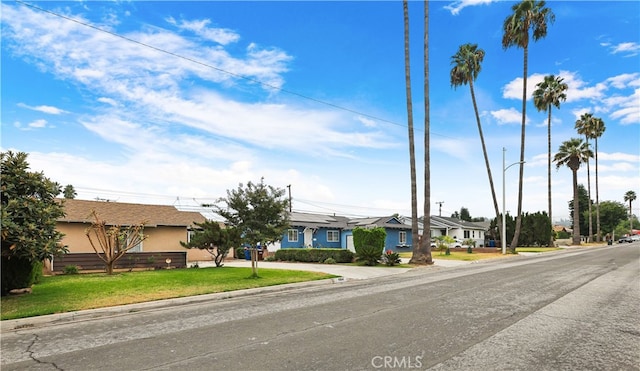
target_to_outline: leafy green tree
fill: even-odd
[[[601,224],[602,230],[604,234],[612,235],[615,229],[620,223],[628,219],[628,217],[625,205],[619,202],[615,201],[603,201],[600,205],[600,212]]]
[[[462,85],[469,85],[470,92],[476,120],[480,140],[486,168],[496,217],[500,214],[489,160],[487,152],[475,95],[474,87],[474,83],[481,69],[481,64],[484,58],[485,54],[484,50],[478,48],[477,44],[472,44],[468,43],[460,46],[458,51],[455,55],[451,57],[451,63],[453,66],[450,72],[450,78],[451,86],[455,88]],[[467,214],[466,216],[461,208],[461,220],[472,221],[467,209],[465,209]]]
[[[593,203],[593,201],[589,199],[587,190],[584,185],[580,184],[578,186],[578,202],[580,213],[578,217],[581,231],[588,231],[588,205]],[[574,207],[573,200],[569,200],[568,205],[571,221],[574,217]]]
[[[75,198],[77,195],[77,193],[72,185],[68,184],[70,185],[66,185],[63,191],[63,197],[66,199],[75,199]]]
[[[54,199],[60,192],[61,186],[45,177],[43,172],[30,172],[26,153],[9,151],[0,153],[2,223],[1,228],[1,257],[2,283],[1,295],[5,295],[12,289],[30,287],[34,282],[34,267],[41,267],[40,263],[45,259],[68,252],[66,247],[61,245],[62,234],[56,230],[56,221],[64,215],[63,207]]]
[[[616,226],[615,231],[615,238],[619,238],[620,237],[631,233],[630,231],[632,230],[631,226],[634,225],[638,225],[638,219],[636,216],[632,216],[631,218],[626,220],[620,221],[620,223]]]
[[[629,217],[630,223],[629,227],[630,231],[631,232],[633,228],[633,223],[631,222],[633,213],[632,210],[632,202],[636,200],[637,197],[635,192],[631,190],[626,192],[624,196],[624,200],[625,202],[629,201]]]
[[[557,168],[566,165],[572,171],[573,181],[574,208],[573,233],[573,245],[580,245],[580,231],[579,220],[574,216],[580,214],[579,210],[577,173],[581,163],[586,162],[589,158],[594,156],[587,143],[578,138],[573,138],[566,141],[561,144],[554,158]]]
[[[546,212],[537,212],[535,213],[525,213],[523,216],[521,237],[520,238],[520,246],[548,246],[548,240],[553,239],[551,223],[549,218]]]
[[[498,232],[498,226],[500,226],[502,222],[502,214],[497,218],[492,219],[489,230],[490,234],[496,242],[497,246],[501,246],[501,241],[499,240],[501,236]],[[515,229],[515,220],[509,213],[505,213],[505,225],[506,229],[505,234],[506,241],[510,241],[512,239]]]
[[[552,153],[551,146],[551,130],[552,124],[551,120],[552,112],[552,107],[560,108],[560,103],[566,101],[566,96],[565,92],[568,88],[567,84],[562,81],[565,79],[551,75],[546,75],[544,80],[536,85],[537,87],[533,94],[533,99],[535,107],[540,111],[547,111],[548,115],[547,133],[548,161],[547,171],[548,179],[548,211],[549,219],[552,220],[552,197],[551,174]],[[548,246],[554,246],[553,235],[551,232]]]
[[[353,231],[353,241],[356,254],[356,260],[364,262],[365,265],[374,266],[378,263],[382,256],[385,247],[386,233],[385,229],[381,227],[367,228],[356,227]]]
[[[227,190],[227,196],[218,200],[226,206],[213,205],[215,212],[226,219],[226,223],[229,227],[236,228],[240,234],[243,242],[251,245],[252,277],[258,277],[257,252],[257,247],[264,249],[270,244],[280,240],[289,225],[288,200],[284,198],[285,190],[264,184],[263,179],[258,183],[253,183],[249,181],[245,187],[242,183],[234,190]]]
[[[502,45],[504,49],[514,46],[523,49],[523,80],[522,103],[522,112],[519,171],[518,202],[516,220],[516,227],[513,239],[510,245],[513,252],[518,243],[522,220],[521,215],[522,209],[524,170],[526,113],[527,93],[528,61],[529,33],[531,28],[534,42],[547,36],[547,25],[554,22],[555,16],[551,10],[545,6],[545,1],[528,0],[524,0],[512,6],[512,14],[505,19],[503,25],[503,30]]]
[[[194,223],[199,229],[194,232],[188,243],[180,241],[181,245],[186,248],[195,248],[206,251],[213,257],[216,267],[222,267],[224,259],[232,248],[237,247],[241,244],[241,237],[238,229],[233,227],[227,228],[222,228],[218,222],[210,221],[206,221],[203,223]]]

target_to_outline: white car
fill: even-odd
[[[463,247],[462,241],[457,239],[455,239],[454,242],[453,242],[449,244],[449,248],[459,248]],[[438,247],[437,242],[432,240],[430,244],[431,248],[436,248]]]

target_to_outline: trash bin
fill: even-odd
[[[264,259],[263,253],[263,249],[259,248],[258,249],[258,260],[261,261]]]
[[[251,251],[250,249],[246,249],[244,250],[245,260],[251,260]]]
[[[607,245],[612,245],[612,240],[610,239],[608,240],[607,241]]]

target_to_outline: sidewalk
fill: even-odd
[[[286,262],[272,261],[258,261],[258,269],[264,268],[271,269],[282,269],[321,272],[331,274],[348,279],[366,279],[394,275],[406,272],[414,268],[389,267],[381,266],[374,267],[333,264],[307,263]],[[452,267],[469,264],[472,262],[449,260],[443,260],[434,259],[434,266],[441,267]],[[247,260],[234,259],[236,260],[225,261],[223,266],[232,267],[251,267],[251,262]],[[198,262],[200,267],[210,267],[216,265],[212,262]],[[402,259],[402,263],[407,264],[410,259]]]

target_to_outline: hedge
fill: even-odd
[[[310,262],[321,263],[325,262],[328,258],[334,259],[336,263],[351,263],[354,258],[354,253],[349,250],[333,248],[289,248],[285,249],[278,249],[275,254],[275,259],[279,261]]]

